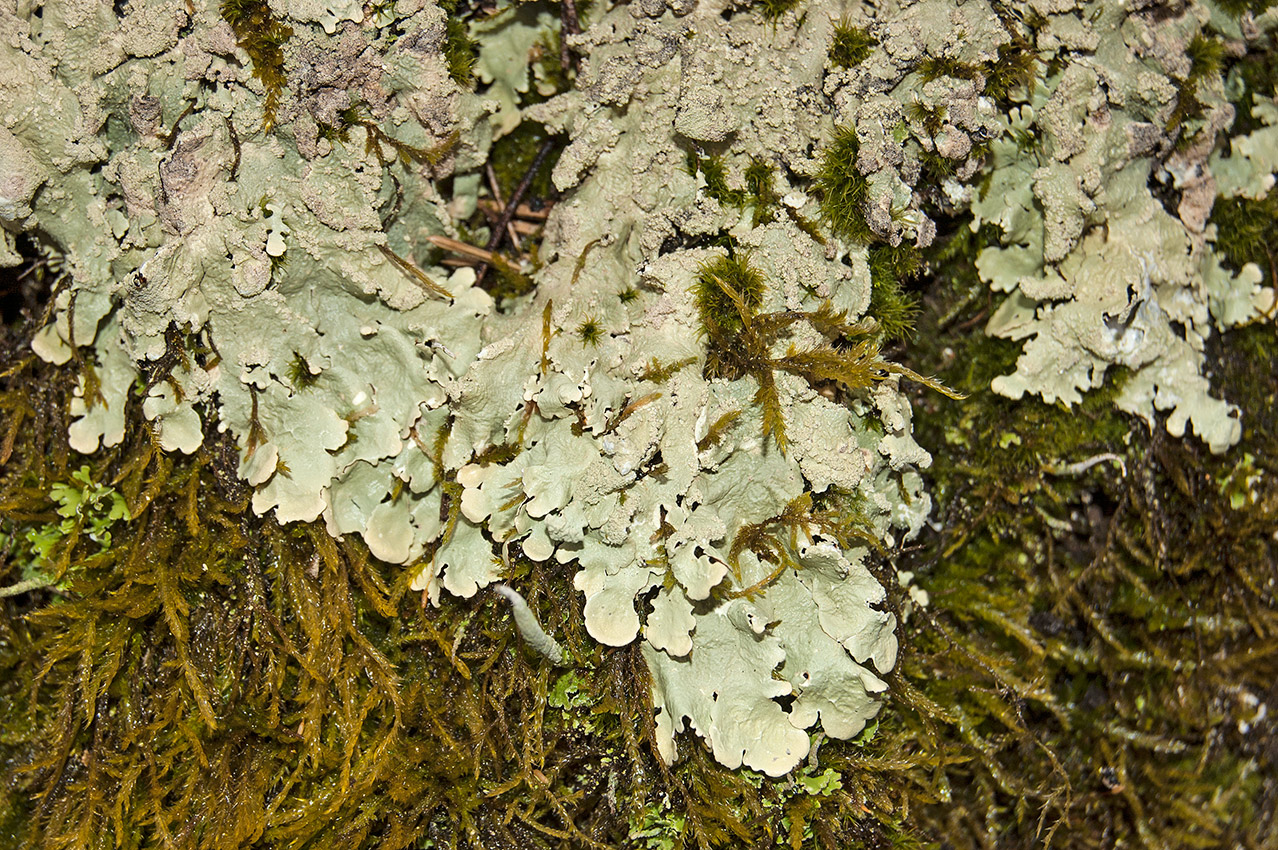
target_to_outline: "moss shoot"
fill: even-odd
[[[856,26],[847,18],[843,18],[835,25],[833,38],[828,53],[830,61],[838,68],[850,68],[860,64],[867,59],[875,46],[879,43],[865,28]]]
[[[276,18],[266,0],[224,0],[221,6],[221,16],[231,26],[240,46],[248,55],[253,65],[252,72],[265,88],[262,130],[269,133],[273,128],[286,82],[283,47],[293,34],[293,29]]]
[[[874,236],[865,221],[864,207],[868,194],[868,182],[857,166],[859,145],[854,127],[840,129],[822,155],[821,164],[815,182],[823,218],[835,234],[861,244],[868,244]]]

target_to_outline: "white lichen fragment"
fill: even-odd
[[[552,636],[546,633],[521,594],[505,584],[495,584],[492,589],[510,602],[512,614],[517,628],[523,641],[534,651],[553,664],[560,665],[568,664],[568,654]]]

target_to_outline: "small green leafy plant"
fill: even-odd
[[[25,546],[0,532],[0,547],[23,546],[17,556],[23,564],[23,578],[18,583],[0,590],[0,597],[11,596],[37,588],[64,584],[58,573],[65,573],[65,569],[59,569],[55,559],[59,545],[79,537],[85,537],[98,544],[101,550],[110,549],[112,536],[111,528],[118,520],[130,520],[130,513],[123,497],[111,487],[96,483],[91,478],[89,465],[84,465],[71,474],[70,482],[54,484],[50,489],[50,499],[58,504],[54,511],[62,519],[29,529],[20,535]]]

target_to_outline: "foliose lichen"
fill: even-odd
[[[651,673],[659,752],[673,761],[678,731],[696,730],[721,763],[783,775],[809,755],[812,729],[849,739],[877,714],[897,653],[897,619],[866,563],[871,548],[918,534],[932,507],[919,474],[931,457],[915,440],[902,380],[928,381],[879,355],[883,342],[906,336],[916,307],[905,291],[943,219],[970,213],[973,230],[999,235],[976,260],[983,280],[1002,298],[986,330],[1025,343],[1014,372],[994,378],[995,392],[1077,404],[1119,366],[1129,373],[1114,403],[1223,451],[1242,435],[1235,409],[1210,394],[1202,352],[1211,333],[1261,317],[1274,301],[1255,264],[1225,268],[1207,221],[1217,194],[1259,200],[1272,185],[1278,108],[1249,91],[1252,126],[1217,149],[1233,117],[1219,38],[1241,51],[1275,25],[1263,14],[1231,27],[1193,3],[1174,10],[1041,2],[1019,17],[1000,2],[886,4],[852,32],[841,3],[640,3],[593,12],[582,32],[557,31],[562,76],[538,75],[528,61],[557,19],[547,4],[513,4],[472,26],[430,0],[404,0],[366,15],[359,3],[127,3],[123,20],[102,4],[67,1],[0,11],[0,166],[7,258],[17,261],[15,233],[36,233],[65,256],[66,276],[33,349],[51,363],[84,362],[71,447],[86,453],[121,443],[129,395],[137,391],[161,451],[194,454],[216,433],[230,435],[253,509],[285,523],[322,520],[331,536],[359,535],[375,558],[407,567],[426,601],[472,596],[503,577],[502,551],[572,569],[590,636],[609,647],[639,643]],[[566,140],[548,173],[558,199],[524,265],[499,254],[501,216],[470,231],[492,139],[537,124],[546,135],[533,165]],[[437,246],[468,246],[483,265],[447,265]],[[498,294],[485,279],[490,268],[507,283]]]

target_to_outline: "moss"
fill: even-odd
[[[917,300],[906,292],[897,278],[890,277],[882,280],[874,280],[871,290],[871,298],[869,308],[869,315],[875,318],[882,339],[886,341],[907,340],[913,335],[919,308]]]
[[[0,828],[14,846],[221,847],[249,846],[446,847],[513,846],[624,844],[645,810],[657,805],[686,825],[691,842],[711,847],[727,835],[748,840],[779,831],[785,810],[748,809],[765,820],[750,820],[740,811],[762,795],[785,795],[782,783],[744,779],[700,755],[670,771],[655,757],[646,666],[636,647],[605,650],[587,636],[575,592],[557,568],[530,562],[511,546],[510,573],[543,623],[567,646],[578,666],[569,687],[553,687],[549,669],[522,654],[505,608],[487,598],[445,600],[439,609],[424,609],[405,586],[413,571],[379,564],[356,542],[331,540],[321,524],[280,526],[247,510],[247,493],[231,488],[238,459],[213,437],[192,457],[169,457],[156,450],[134,406],[128,443],[91,461],[90,481],[114,480],[133,517],[114,524],[109,551],[83,537],[56,544],[75,569],[61,599],[39,590],[0,601],[0,695],[7,709],[0,718]],[[3,424],[15,443],[0,480],[5,523],[38,523],[52,511],[48,482],[64,479],[68,465],[63,402],[74,384],[74,372],[27,362],[0,384],[0,408],[28,412]],[[508,457],[517,447],[499,447],[485,459]]]
[[[542,124],[524,120],[519,126],[493,143],[489,158],[503,199],[510,197],[533,164],[541,146],[553,137]],[[558,194],[550,178],[554,164],[566,143],[561,140],[551,152],[546,163],[534,176],[525,197],[525,203],[535,204],[557,198]]]
[[[474,67],[477,60],[477,42],[470,36],[467,22],[463,19],[450,15],[447,20],[444,53],[450,76],[458,85],[468,88],[474,84]]]
[[[1264,125],[1252,113],[1253,104],[1262,99],[1273,97],[1278,89],[1278,52],[1275,48],[1275,35],[1270,33],[1259,41],[1255,48],[1232,62],[1228,68],[1226,92],[1235,106],[1236,112],[1234,122],[1229,133],[1230,137],[1248,134]]]
[[[997,59],[984,65],[983,72],[985,79],[984,94],[1003,103],[1009,103],[1012,96],[1018,89],[1023,89],[1026,95],[1033,94],[1037,60],[1032,46],[1023,39],[1017,39],[1011,44],[1000,45],[997,52]]]
[[[1248,12],[1258,16],[1265,12],[1272,4],[1267,0],[1218,0],[1217,5],[1221,10],[1234,17],[1239,17]]]
[[[865,220],[864,207],[868,193],[868,181],[857,167],[858,143],[855,128],[849,127],[839,130],[822,155],[821,164],[815,182],[823,218],[836,234],[856,242],[867,244],[873,237]]]
[[[595,317],[588,317],[576,326],[575,333],[581,341],[583,346],[596,346],[606,333],[606,332]]]
[[[760,158],[754,157],[744,172],[748,202],[753,211],[753,225],[757,226],[775,220],[775,209],[781,200],[774,187],[774,170],[772,166]]]
[[[1195,35],[1186,49],[1191,62],[1190,69],[1184,78],[1180,80],[1176,103],[1166,124],[1167,131],[1172,132],[1182,128],[1185,123],[1201,119],[1205,109],[1198,96],[1198,88],[1207,78],[1217,75],[1221,70],[1224,54],[1224,45],[1220,40],[1200,34]]]
[[[925,743],[917,753],[943,761],[931,777],[940,799],[911,803],[909,822],[918,838],[965,847],[974,834],[995,835],[1001,847],[1049,841],[1054,848],[1089,848],[1106,841],[1157,846],[1256,846],[1274,827],[1274,812],[1257,774],[1273,770],[1274,753],[1258,755],[1257,743],[1273,731],[1238,692],[1260,693],[1275,672],[1268,653],[1278,651],[1271,625],[1275,542],[1254,530],[1278,512],[1278,483],[1270,476],[1249,474],[1251,495],[1241,503],[1226,486],[1239,467],[1234,458],[1214,458],[1193,441],[1175,441],[1114,411],[1122,374],[1072,408],[994,396],[987,383],[1013,367],[1020,346],[974,333],[991,308],[975,270],[974,256],[993,234],[972,233],[961,220],[929,252],[927,294],[914,364],[971,393],[967,403],[938,405],[930,395],[918,398],[915,437],[933,451],[932,485],[941,523],[891,563],[919,575],[933,602],[913,623],[879,733],[882,747],[911,730]],[[1278,442],[1273,386],[1246,377],[1278,368],[1272,328],[1254,326],[1212,340],[1220,391],[1244,408],[1243,451],[1258,459]]]
[[[312,388],[319,381],[320,373],[313,371],[303,355],[295,352],[294,357],[290,364],[287,377],[291,384],[299,390],[306,390]]]
[[[836,66],[842,68],[850,68],[860,64],[868,58],[873,49],[879,42],[864,28],[853,25],[849,18],[845,17],[835,24],[832,42],[828,53],[830,61]]]
[[[751,159],[744,172],[745,188],[734,188],[729,185],[726,166],[722,156],[705,156],[694,150],[689,150],[687,157],[687,169],[692,176],[703,175],[706,194],[723,204],[743,211],[748,208],[752,210],[754,227],[774,220],[780,199],[774,187],[774,168],[767,162],[757,157]]]
[[[919,100],[913,100],[905,106],[905,114],[910,120],[920,124],[929,135],[935,135],[942,129],[947,113],[947,109],[943,104],[933,105],[927,104]]]
[[[692,288],[707,349],[703,373],[708,378],[740,379],[751,376],[758,386],[753,400],[760,411],[763,437],[772,438],[783,454],[787,447],[786,425],[774,374],[779,370],[799,377],[815,387],[837,385],[849,393],[864,389],[892,375],[901,375],[947,395],[953,394],[940,383],[880,357],[876,322],[872,319],[852,323],[844,312],[835,311],[827,301],[813,312],[787,311],[760,313],[766,285],[763,275],[750,264],[747,254],[729,253],[704,262]],[[778,357],[773,348],[798,323],[806,323],[823,341],[802,349],[792,345]]]
[[[693,289],[694,299],[703,328],[718,327],[729,333],[740,332],[743,328],[742,311],[751,314],[759,310],[766,287],[763,275],[750,262],[748,254],[738,252],[716,257],[700,267]]]
[[[523,272],[510,260],[499,254],[494,254],[492,268],[495,273],[495,280],[483,283],[483,288],[497,301],[521,297],[533,291],[535,285],[531,277]]]
[[[278,108],[286,86],[283,47],[293,35],[293,30],[275,16],[266,0],[223,0],[220,10],[222,18],[230,25],[237,39],[239,47],[247,53],[253,66],[252,72],[265,89],[262,130],[267,133],[273,129]]]
[[[1208,342],[1221,392],[1242,404],[1254,495],[1239,506],[1227,487],[1242,456],[1221,458],[1116,415],[1108,397],[1070,409],[995,398],[985,387],[1016,358],[1016,344],[972,334],[989,308],[972,262],[985,237],[960,223],[930,251],[917,363],[973,391],[966,405],[918,396],[917,438],[933,448],[939,529],[868,563],[890,591],[887,607],[899,615],[911,601],[895,570],[914,571],[933,598],[902,626],[903,650],[880,721],[854,742],[822,741],[812,764],[779,781],[721,767],[696,745],[672,768],[655,758],[647,669],[637,648],[602,648],[587,636],[577,595],[557,564],[535,564],[510,547],[509,576],[578,666],[559,677],[521,651],[505,608],[482,596],[426,608],[405,588],[412,571],[377,563],[354,540],[333,541],[320,524],[283,527],[250,513],[234,450],[213,432],[195,456],[166,456],[155,447],[133,400],[126,444],[84,460],[65,447],[66,404],[78,374],[30,360],[23,339],[0,327],[0,525],[10,541],[59,517],[52,487],[87,463],[86,480],[118,491],[131,515],[112,524],[110,546],[68,534],[48,550],[74,567],[60,595],[47,588],[0,600],[0,837],[12,846],[340,846],[348,847],[609,846],[976,847],[974,835],[1001,846],[1261,846],[1274,829],[1275,722],[1256,711],[1278,673],[1275,525],[1278,521],[1278,389],[1254,376],[1278,370],[1272,327],[1255,325]],[[854,529],[856,498],[828,492],[743,532],[742,547],[783,558],[787,527],[819,516]],[[833,333],[835,316],[762,314],[762,294],[741,326],[804,321]],[[1056,465],[1102,452],[1123,457],[1068,476]],[[733,409],[714,420],[716,440],[739,424]],[[5,553],[0,584],[13,584],[16,561]],[[506,444],[480,457],[491,462],[519,450]]]
[[[916,69],[922,79],[926,82],[930,82],[945,77],[968,80],[974,80],[981,70],[977,65],[963,62],[953,57],[943,56],[926,56],[918,64]]]
[[[1272,286],[1278,271],[1274,256],[1275,247],[1278,243],[1278,191],[1272,190],[1262,199],[1234,198],[1218,199],[1213,207],[1210,221],[1216,226],[1215,248],[1236,271],[1248,263],[1254,263],[1262,270],[1262,280]]]
[[[786,13],[799,6],[802,0],[752,0],[752,7],[756,9],[769,21],[776,22]]]

